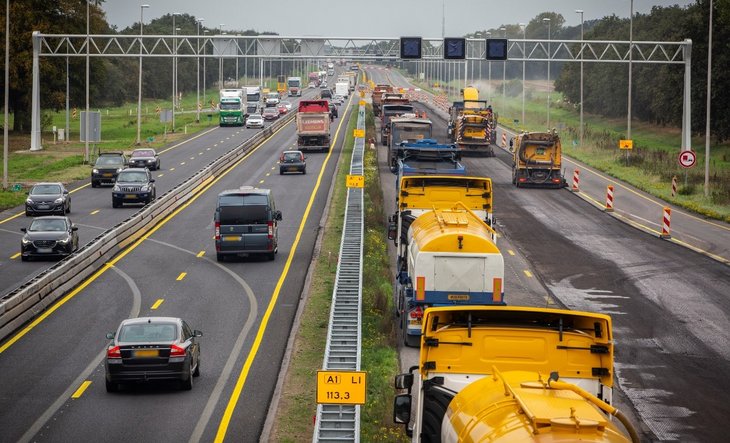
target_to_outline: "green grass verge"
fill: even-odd
[[[361,440],[371,442],[390,442],[405,441],[400,429],[390,424],[393,393],[391,383],[398,370],[397,352],[393,344],[392,307],[390,301],[391,281],[383,225],[384,216],[375,153],[368,150],[365,159],[366,183],[365,205],[366,209],[365,245],[363,271],[363,280],[369,283],[363,287],[362,369],[368,372],[367,404],[361,410]],[[313,418],[316,412],[314,384],[316,372],[322,366],[337,259],[342,232],[346,191],[345,186],[334,186],[329,215],[324,231],[321,250],[313,273],[307,303],[303,309],[300,327],[295,338],[294,348],[271,435],[271,441],[288,443],[310,441],[313,433]],[[352,118],[346,132],[345,142],[335,183],[344,183],[350,165],[353,143],[352,131],[356,126],[356,118]],[[374,134],[372,113],[368,112],[368,136]]]

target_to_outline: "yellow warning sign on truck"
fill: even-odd
[[[366,381],[367,373],[364,371],[329,371],[321,370],[317,372],[317,404],[357,404],[361,405],[365,404],[366,398]]]

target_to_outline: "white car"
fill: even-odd
[[[246,120],[246,127],[249,128],[263,128],[264,126],[264,120],[261,114],[257,113],[248,116]]]
[[[279,104],[280,100],[280,96],[278,92],[271,92],[266,96],[265,103],[268,106],[275,106]]]
[[[312,89],[316,87],[315,83],[311,82],[309,83],[308,84],[308,89]]]

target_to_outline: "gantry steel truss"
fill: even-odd
[[[39,57],[163,57],[232,59],[239,58],[282,59],[345,59],[353,61],[399,60],[400,37],[380,38],[268,36],[206,35],[127,35],[43,34],[36,31],[33,35],[33,73],[31,150],[41,149],[40,126],[40,94]],[[509,39],[508,56],[509,61],[610,63],[669,64],[684,65],[683,122],[682,149],[690,149],[691,97],[691,75],[690,68],[692,43],[689,39],[678,42],[516,39]],[[443,38],[422,38],[423,59],[434,61],[443,60]],[[486,43],[484,39],[466,39],[466,62],[485,60]]]

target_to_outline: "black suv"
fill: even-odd
[[[121,207],[124,203],[149,203],[156,198],[156,189],[154,183],[155,181],[147,168],[129,168],[121,171],[118,175],[112,194],[112,206],[115,208]]]
[[[116,180],[118,173],[126,167],[128,162],[126,156],[121,152],[107,152],[100,154],[95,163],[91,175],[91,183],[92,187],[97,187],[104,183],[109,184],[114,184]]]

